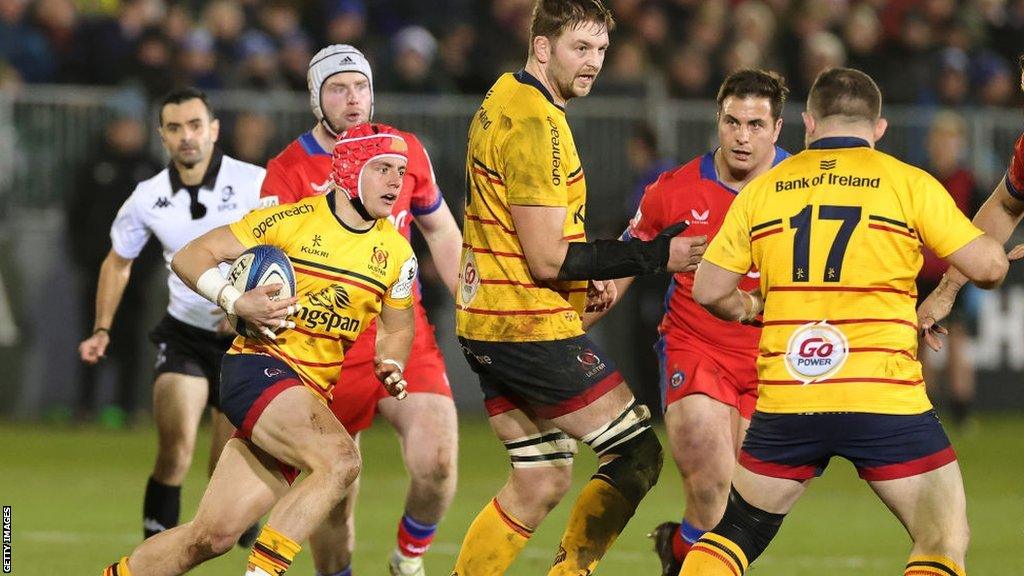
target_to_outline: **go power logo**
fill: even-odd
[[[840,329],[823,321],[803,325],[790,337],[785,358],[786,367],[791,375],[805,384],[823,381],[835,375],[841,368],[849,355],[849,346],[847,338]]]

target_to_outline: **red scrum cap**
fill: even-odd
[[[331,180],[344,191],[362,217],[367,220],[374,220],[365,210],[360,182],[363,171],[368,163],[374,159],[389,157],[407,160],[408,145],[396,129],[385,124],[365,123],[350,128],[339,135],[333,149]]]

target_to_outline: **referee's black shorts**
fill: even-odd
[[[166,314],[149,335],[150,339],[158,348],[154,379],[164,373],[173,373],[205,378],[209,384],[208,405],[214,408],[220,409],[220,400],[219,395],[221,362],[234,337],[233,335],[222,335],[192,326],[174,318]]]

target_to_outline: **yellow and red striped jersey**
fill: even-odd
[[[246,248],[261,244],[276,246],[287,254],[293,265],[301,309],[293,318],[297,327],[279,332],[275,341],[237,337],[228,353],[265,353],[283,361],[293,368],[306,384],[330,400],[332,387],[338,379],[345,353],[358,336],[378,316],[383,305],[399,309],[410,308],[413,302],[413,286],[416,275],[416,260],[408,241],[385,219],[379,219],[371,229],[360,231],[347,227],[335,214],[336,193],[306,198],[292,204],[268,208],[252,212],[230,226],[231,231]]]
[[[760,286],[765,298],[764,325],[759,350],[759,411],[779,413],[848,411],[895,414],[917,414],[930,408],[917,355],[917,335],[915,278],[922,264],[922,245],[945,258],[982,234],[959,210],[941,184],[925,172],[870,147],[866,141],[855,138],[824,138],[752,181],[735,200],[720,231],[704,255],[705,260],[742,275],[753,265],[760,269]]]
[[[586,190],[582,164],[565,117],[565,110],[556,104],[541,83],[525,71],[500,76],[471,122],[466,165],[467,175],[466,205],[463,230],[464,244],[457,301],[456,323],[458,336],[485,341],[537,341],[569,338],[583,333],[580,315],[586,300],[587,281],[539,282],[532,277],[508,209],[511,204],[567,208],[562,234],[569,241],[586,241],[584,230]]]

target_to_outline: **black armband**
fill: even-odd
[[[660,235],[649,241],[632,240],[628,241],[610,240],[598,240],[586,243],[580,242],[570,243],[563,263],[557,276],[557,280],[607,280],[661,272],[665,272],[668,261],[671,237]]]

